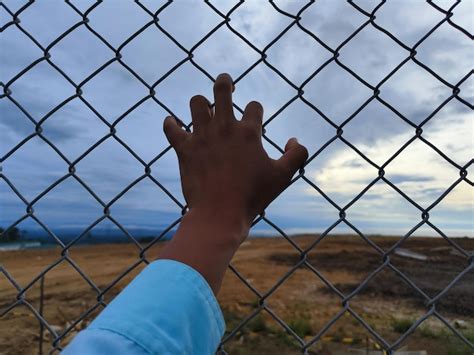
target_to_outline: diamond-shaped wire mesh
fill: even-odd
[[[158,92],[161,83],[187,62],[206,76],[211,84],[215,78],[194,60],[194,55],[215,32],[224,30],[238,37],[255,53],[256,61],[250,64],[234,81],[236,86],[258,66],[264,66],[289,85],[295,91],[264,123],[263,139],[279,151],[284,151],[272,138],[269,129],[278,115],[293,102],[299,100],[325,120],[333,129],[333,135],[307,159],[305,167],[338,141],[377,170],[372,181],[350,201],[344,204],[336,202],[301,169],[291,183],[300,182],[315,190],[339,212],[331,225],[306,248],[302,248],[264,213],[253,223],[264,222],[285,238],[299,256],[299,261],[265,292],[260,292],[231,264],[230,269],[259,300],[254,310],[224,336],[219,352],[225,353],[225,345],[244,327],[261,312],[265,312],[284,328],[299,345],[302,352],[307,353],[344,314],[348,313],[390,354],[396,349],[429,317],[434,317],[444,324],[465,344],[474,350],[474,344],[438,312],[437,304],[463,276],[473,271],[474,265],[472,252],[466,251],[430,221],[430,211],[436,206],[460,183],[474,184],[467,176],[473,159],[461,166],[424,135],[423,128],[448,103],[455,101],[472,110],[473,106],[462,94],[462,85],[472,76],[472,69],[456,82],[449,82],[443,73],[419,60],[417,50],[443,25],[447,25],[472,41],[473,35],[453,20],[453,13],[462,1],[455,1],[447,10],[430,0],[426,2],[441,15],[441,20],[419,37],[415,43],[409,45],[392,31],[378,23],[377,15],[389,2],[381,1],[370,11],[349,0],[350,9],[363,19],[354,32],[345,34],[337,46],[302,25],[304,13],[318,4],[315,0],[300,3],[300,9],[294,14],[283,10],[275,1],[269,0],[276,16],[284,16],[289,24],[261,49],[232,26],[233,14],[245,3],[241,0],[224,13],[211,1],[207,0],[201,5],[221,19],[212,29],[191,46],[167,31],[164,22],[167,8],[176,4],[171,1],[164,2],[157,10],[143,1],[129,2],[142,13],[144,20],[131,36],[126,36],[118,43],[112,43],[91,25],[91,18],[103,6],[102,1],[92,2],[67,0],[56,6],[69,6],[78,16],[78,22],[47,39],[47,46],[22,24],[22,15],[36,2],[32,0],[13,10],[5,3],[0,2],[0,7],[6,19],[0,30],[3,33],[12,26],[26,36],[39,54],[6,82],[2,82],[1,100],[10,102],[34,125],[35,130],[0,158],[1,165],[14,157],[14,153],[34,138],[39,138],[55,151],[66,167],[61,176],[32,198],[27,198],[8,176],[8,171],[0,172],[0,177],[24,205],[25,213],[4,230],[3,236],[26,219],[33,219],[62,249],[60,257],[41,271],[25,286],[21,286],[4,266],[0,264],[0,271],[16,292],[16,300],[2,309],[1,315],[5,316],[22,306],[26,306],[40,323],[39,347],[43,348],[43,332],[49,333],[51,352],[61,349],[62,341],[88,316],[106,305],[107,293],[137,267],[148,263],[147,251],[180,222],[180,217],[168,226],[145,247],[111,213],[111,207],[136,185],[146,180],[168,196],[182,216],[186,211],[186,206],[151,173],[151,166],[162,158],[172,148],[168,146],[150,160],[145,160],[117,134],[117,126],[145,102],[153,102],[170,114],[179,117],[162,100]],[[351,301],[383,270],[391,270],[425,301],[426,311],[395,341],[388,341],[351,306]],[[393,263],[391,257],[401,244],[423,226],[429,226],[442,236],[465,260],[464,268],[442,291],[431,297]],[[301,336],[265,302],[302,266],[307,267],[330,291],[340,304],[340,310],[310,339]],[[348,220],[347,211],[376,183],[385,184],[420,212],[420,217],[414,227],[387,250],[382,249]],[[310,262],[308,255],[333,229],[343,224],[366,242],[380,258],[380,264],[351,292],[343,293]],[[426,208],[409,196],[385,176],[386,168],[414,142],[420,142],[436,153],[458,172],[459,177]],[[106,220],[118,228],[138,250],[137,260],[105,287],[99,287],[70,256],[71,249],[96,226]],[[102,214],[70,242],[65,243],[35,213],[35,206],[58,185],[71,178],[81,185],[100,207]],[[346,137],[344,130],[358,113],[375,101],[411,127],[412,133],[409,139],[381,164],[374,162]],[[66,264],[73,268],[92,289],[95,297],[94,305],[68,321],[66,329],[58,330],[43,317],[44,280],[54,267]],[[106,141],[115,141],[142,166],[142,173],[110,199],[103,199],[76,171],[76,166]],[[385,83],[410,63],[437,79],[439,84],[451,92],[432,112],[428,112],[420,122],[415,123],[399,110],[396,102],[390,102],[379,95]],[[61,151],[58,145],[44,134],[43,128],[54,113],[73,101],[79,101],[91,110],[94,119],[106,126],[106,132],[73,160]],[[313,78],[321,76],[324,68],[334,65],[371,94],[355,110],[337,122],[304,96],[305,88]],[[93,98],[84,96],[83,88],[112,66],[131,76],[143,93],[113,122],[108,121],[95,106]],[[369,28],[376,31],[382,41],[392,41],[403,53],[386,73],[377,73],[376,78],[365,78],[340,57],[343,52],[351,46],[357,47],[356,36]],[[327,56],[309,69],[300,85],[295,84],[281,71],[270,63],[268,54],[277,42],[286,40],[285,33],[305,34],[317,46],[327,52]],[[168,70],[153,78],[146,77],[123,60],[124,52],[150,28],[172,41],[183,59],[170,65]],[[39,65],[46,65],[54,75],[67,82],[71,92],[40,115],[29,110],[15,94],[15,83]],[[53,53],[63,39],[73,36],[76,31],[87,31],[91,41],[108,50],[103,61],[96,64],[90,74],[70,75]],[[39,307],[29,301],[25,294],[40,281],[41,301]],[[242,113],[242,109],[235,104],[235,109]]]

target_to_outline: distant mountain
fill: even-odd
[[[101,228],[96,227],[92,231],[85,234],[79,239],[79,243],[84,243],[89,244],[109,242],[126,242],[131,241],[130,238],[119,229]],[[153,228],[128,228],[126,229],[129,234],[137,240],[150,240],[162,234],[166,227],[165,225],[161,227]],[[55,243],[54,239],[44,230],[39,228],[37,229],[31,229],[21,232],[21,240],[28,241],[40,241],[43,243]],[[55,228],[53,231],[56,236],[64,243],[68,243],[77,238],[80,234],[84,232],[84,228]],[[173,229],[164,234],[163,239],[169,239],[174,233],[176,229]]]

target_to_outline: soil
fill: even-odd
[[[453,249],[443,238],[410,238],[402,243],[401,247],[426,256],[423,261],[391,254],[390,263],[373,276],[374,271],[381,267],[386,259],[359,236],[337,235],[325,238],[306,254],[306,263],[302,263],[300,253],[283,238],[251,238],[242,245],[232,261],[232,267],[248,282],[247,286],[229,269],[218,297],[226,320],[227,329],[223,349],[229,354],[302,354],[298,341],[312,342],[308,349],[310,354],[343,354],[356,349],[375,349],[383,344],[365,328],[372,329],[389,344],[395,343],[412,324],[432,309],[427,300],[441,293],[442,297],[436,304],[436,314],[429,317],[409,336],[398,347],[407,350],[425,350],[430,354],[472,354],[474,349],[459,339],[436,315],[440,316],[464,335],[469,342],[474,342],[474,268],[468,270],[470,259]],[[41,280],[35,278],[53,262],[60,262],[47,272],[44,282],[44,294],[41,314],[55,332],[63,335],[59,345],[64,346],[100,312],[103,304],[109,303],[146,264],[139,262],[140,249],[130,244],[109,244],[72,247],[66,259],[58,248],[0,252],[0,314],[5,313],[0,319],[0,354],[38,354],[41,341],[44,353],[48,353],[54,340],[47,328],[41,331],[37,317],[41,306],[40,293]],[[388,250],[400,239],[396,237],[374,237],[369,239],[382,250]],[[317,235],[293,236],[293,241],[303,250],[317,240]],[[12,308],[18,298],[18,291],[6,277],[5,270],[21,289],[32,284],[22,296],[25,302]],[[471,255],[474,248],[474,239],[458,238],[453,240]],[[159,243],[148,250],[145,255],[151,262],[165,243]],[[96,291],[74,268],[79,267],[98,289]],[[113,281],[129,270],[131,265],[137,266],[117,282]],[[357,290],[347,303],[343,302],[344,297]],[[415,290],[400,274],[419,287]],[[464,272],[449,290],[444,290]],[[256,314],[248,323],[247,317]],[[281,322],[290,328],[290,334]],[[358,290],[361,282],[365,285]]]

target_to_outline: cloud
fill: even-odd
[[[204,93],[212,102],[212,80],[187,61],[162,81],[162,76],[188,55],[152,23],[146,29],[121,49],[122,60],[134,73],[115,62],[82,86],[84,99],[96,109],[99,116],[77,97],[60,108],[42,124],[43,135],[72,162],[111,131],[105,122],[116,125],[117,136],[147,164],[169,145],[162,132],[162,121],[169,112],[190,123],[189,98]],[[290,136],[296,136],[313,154],[326,142],[336,135],[336,129],[300,98],[274,116],[298,91],[264,64],[260,63],[237,83],[233,101],[243,109],[250,100],[261,101],[265,109],[266,135],[282,148]],[[425,208],[459,177],[459,172],[422,142],[417,141],[386,167],[386,177]],[[414,135],[414,128],[377,100],[373,100],[343,127],[343,136],[380,166],[405,142]],[[377,171],[342,142],[336,141],[318,155],[306,169],[306,174],[342,207],[377,176]],[[380,97],[415,124],[422,123],[453,91],[414,62],[409,62],[380,86]],[[144,171],[143,165],[114,138],[109,138],[76,165],[77,175],[107,203]],[[304,86],[304,98],[336,124],[344,122],[374,93],[333,61]],[[28,199],[32,199],[68,172],[68,166],[50,146],[35,137],[2,163],[2,171]],[[378,84],[409,53],[370,25],[340,50],[340,61],[373,85]],[[369,232],[401,233],[420,219],[418,211],[389,187],[376,185],[348,210],[348,217]],[[268,216],[288,231],[323,230],[338,219],[338,211],[306,183],[299,181],[269,207]],[[44,60],[11,85],[12,96],[38,121],[76,92],[74,87]],[[333,54],[295,26],[266,51],[266,60],[294,84],[299,85]],[[84,26],[80,26],[50,49],[51,59],[77,85],[116,54]],[[464,76],[472,65],[472,43],[459,31],[445,24],[417,48],[417,58],[453,84]],[[454,99],[425,125],[423,136],[462,166],[472,157],[472,111]],[[213,76],[228,71],[235,79],[262,57],[224,25],[193,52],[195,62]],[[148,178],[126,193],[112,209],[113,215],[128,226],[162,226],[180,209]],[[102,211],[89,193],[69,179],[39,201],[35,211],[52,227],[85,225]],[[334,49],[368,18],[346,2],[317,1],[301,14],[301,24]],[[201,1],[174,2],[160,13],[158,24],[188,50],[223,19]],[[102,2],[89,15],[89,25],[115,48],[154,19],[136,4],[127,2],[114,3]],[[427,3],[411,4],[386,2],[377,13],[376,22],[411,46],[443,17]],[[232,13],[230,25],[261,50],[293,20],[278,13],[268,2],[244,2]],[[82,18],[65,3],[40,2],[31,6],[20,15],[22,24],[44,47]],[[5,84],[22,69],[43,55],[42,50],[12,25],[0,39],[0,46],[7,49],[0,54],[1,80]],[[451,231],[469,233],[472,205],[472,189],[463,182],[433,209],[433,217]],[[0,146],[2,156],[36,128],[7,98],[0,102],[2,135]],[[152,166],[152,175],[183,203],[175,153],[169,152]],[[0,224],[11,223],[24,213],[24,206],[1,180],[1,207]],[[155,100],[147,99],[137,107],[133,106],[151,93],[133,74],[137,73],[149,86],[159,81],[155,89]],[[290,0],[277,3],[284,10],[296,15],[302,5]],[[456,9],[452,19],[467,26],[469,10]],[[465,82],[459,96],[472,101],[471,85]],[[236,4],[220,2],[216,6],[225,13]],[[277,159],[281,154],[266,142],[270,156]],[[144,1],[153,13],[163,4]],[[369,12],[373,5],[357,2]],[[84,3],[78,3],[80,10],[85,11]],[[10,0],[6,6],[16,7]]]
[[[416,202],[426,208],[436,201],[459,177],[459,171],[427,145],[419,140],[415,140],[385,168],[385,177]],[[353,199],[372,181],[377,177],[377,170],[365,162],[349,149],[340,150],[329,160],[324,160],[320,167],[311,170],[312,180],[325,192],[343,205]],[[471,135],[461,133],[472,131],[472,114],[465,112],[461,114],[454,110],[445,110],[426,127],[424,136],[450,157],[458,157],[457,163],[463,165],[468,162],[474,151]],[[392,218],[398,215],[401,222],[409,220],[409,215],[414,213],[419,218],[420,212],[412,207],[408,214],[405,205],[409,205],[402,196],[390,188],[391,194],[370,188],[363,198],[371,200],[362,208],[356,203],[349,211],[363,216],[363,221],[386,221],[389,214]],[[450,192],[434,210],[438,221],[445,224],[470,225],[474,206],[474,194],[471,186],[462,181],[454,190]],[[375,158],[379,155],[388,157],[399,148],[405,139],[404,135],[394,135],[391,137],[377,140],[372,144],[359,144],[358,148]],[[313,193],[312,187],[306,189],[308,194]],[[457,211],[458,215],[453,218],[453,211]],[[447,226],[448,230],[454,228]]]

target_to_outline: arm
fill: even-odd
[[[193,126],[192,134],[183,130],[178,120],[168,116],[164,122],[165,134],[178,155],[183,193],[189,208],[172,240],[167,244],[158,259],[145,268],[63,352],[68,355],[79,354],[209,354],[214,353],[224,332],[224,320],[215,296],[219,290],[224,274],[233,255],[247,236],[253,219],[289,184],[292,176],[307,158],[307,150],[294,139],[290,139],[285,148],[285,154],[278,160],[269,159],[261,142],[263,109],[259,103],[253,101],[246,106],[241,122],[235,119],[232,107],[233,84],[229,74],[220,74],[214,84],[215,112],[203,96],[194,96],[190,103]]]

